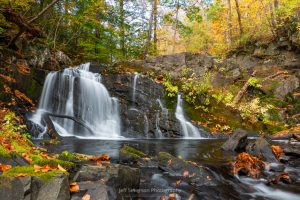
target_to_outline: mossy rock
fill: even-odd
[[[69,170],[75,167],[75,164],[71,162],[67,161],[59,160],[57,159],[53,160],[41,159],[37,159],[33,161],[32,164],[35,164],[41,166],[47,165],[55,167],[57,167],[57,165],[59,165],[66,169],[67,170]]]
[[[59,170],[54,170],[46,172],[35,172],[33,166],[17,166],[7,171],[2,174],[5,177],[14,177],[22,173],[22,174],[26,174],[26,176],[32,176],[41,178],[44,181],[48,181],[52,179],[54,177],[59,174],[68,174],[65,172],[63,172]]]
[[[131,155],[132,156],[136,157],[143,158],[147,157],[147,155],[140,151],[132,147],[125,145],[120,151],[120,152]]]

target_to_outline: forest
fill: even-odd
[[[211,200],[219,199],[300,200],[300,4],[299,0],[0,0],[0,200],[121,200],[125,199],[150,200]]]

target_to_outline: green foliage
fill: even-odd
[[[252,77],[248,80],[248,84],[253,87],[256,88],[260,88],[263,87],[259,84],[259,80],[257,79],[258,78]]]
[[[62,160],[68,161],[72,161],[76,159],[76,156],[73,154],[67,151],[63,151],[63,153],[62,151],[58,158]]]
[[[167,92],[168,97],[175,97],[177,95],[178,91],[179,91],[178,86],[172,84],[172,82],[170,74],[166,74],[164,80],[163,85],[164,85],[166,90],[168,93]]]

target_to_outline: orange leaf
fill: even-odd
[[[7,165],[3,164],[0,163],[0,171],[4,172],[9,170],[13,167],[11,165]]]
[[[184,178],[185,177],[189,177],[189,171],[185,170],[183,173]]]
[[[89,194],[85,194],[82,198],[82,200],[90,200],[90,195]]]
[[[39,172],[41,169],[41,167],[37,165],[34,165],[34,172]]]
[[[22,153],[23,158],[28,162],[31,163],[32,161],[33,160],[29,157],[28,153]]]
[[[97,161],[95,162],[100,161],[110,161],[110,156],[106,154],[102,154],[98,156],[94,156],[90,159],[93,161]]]
[[[281,147],[279,146],[274,146],[273,144],[272,149],[272,150],[277,159],[279,160],[281,155],[283,154],[283,151]]]
[[[15,176],[16,177],[26,177],[28,175],[25,173],[20,173]]]
[[[62,167],[62,166],[58,164],[58,167],[57,167],[60,171],[67,172],[67,170]]]
[[[75,182],[74,182],[70,184],[70,192],[74,193],[79,191],[79,185]]]
[[[51,170],[52,170],[49,165],[44,165],[41,169],[42,172],[47,172]]]
[[[47,159],[51,159],[49,160],[53,159],[47,154],[44,153],[40,154],[42,158]]]
[[[181,180],[177,180],[176,183],[177,186],[181,184],[183,182]]]

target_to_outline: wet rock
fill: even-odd
[[[274,154],[273,153],[272,149],[270,145],[265,139],[266,138],[261,137],[252,142],[251,142],[247,145],[246,150],[248,153],[262,159],[269,162],[278,162]]]
[[[285,145],[281,148],[283,148],[283,152],[286,154],[284,155],[291,156],[295,157],[300,158],[300,145],[296,145],[288,144],[290,145]]]
[[[272,163],[269,170],[275,172],[283,172],[285,170],[285,166],[282,164]]]
[[[234,132],[230,138],[223,144],[221,148],[226,151],[243,151],[245,148],[247,144],[247,138],[248,134],[245,130],[239,129],[235,131]]]
[[[73,179],[74,182],[91,181],[97,181],[104,177],[106,173],[107,169],[105,166],[86,165],[85,165],[83,165],[75,175]]]
[[[89,181],[85,182],[80,182],[78,183],[80,190],[79,192],[72,195],[71,200],[81,200],[84,195],[90,195],[90,199],[93,200],[104,200],[115,199],[113,198],[109,198],[108,193],[108,189],[106,185],[101,181],[96,181],[94,182]]]
[[[124,146],[124,147],[120,149],[119,154],[119,159],[120,163],[124,163],[129,164],[136,165],[140,167],[157,167],[157,161],[156,161],[152,158],[151,158],[142,152],[132,147],[128,146]]]
[[[68,200],[70,199],[69,184],[68,177],[65,175],[61,174],[53,178],[48,182],[44,183],[44,184],[40,189],[38,193],[37,200]]]
[[[292,92],[299,87],[299,80],[295,75],[291,75],[289,76],[281,76],[277,78],[276,79],[279,84],[277,88],[275,89],[274,94],[276,97],[282,100],[284,100],[285,96],[291,92]]]

